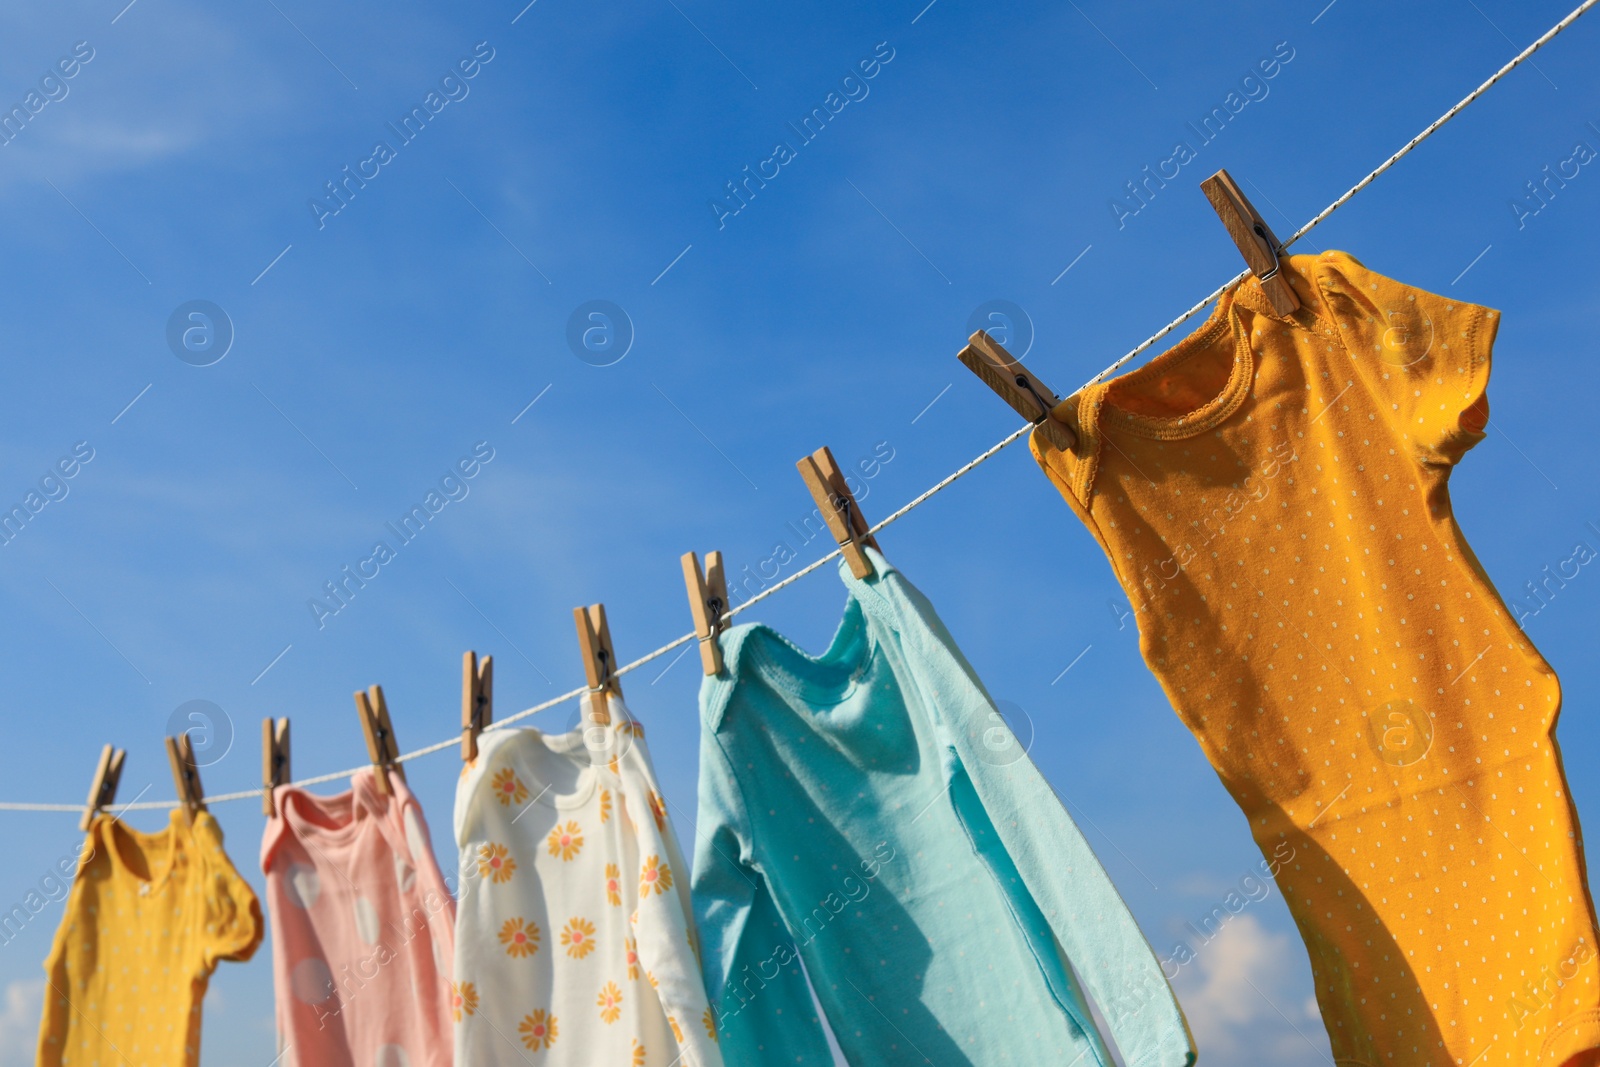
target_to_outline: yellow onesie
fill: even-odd
[[[40,1067],[194,1067],[199,1061],[201,1003],[212,971],[220,959],[248,960],[262,938],[262,917],[256,897],[223,853],[221,829],[209,812],[199,811],[192,822],[175,808],[165,831],[143,835],[105,813],[95,817],[49,958],[37,1062]]]
[[[1446,486],[1452,466],[1485,435],[1489,359],[1498,313],[1399,284],[1334,251],[1288,259],[1283,268],[1303,307],[1279,317],[1252,278],[1230,292],[1198,331],[1144,367],[1064,400],[1054,414],[1077,431],[1078,446],[1062,452],[1040,431],[1030,438],[1036,459],[1106,552],[1137,613],[1143,656],[1244,813],[1264,854],[1288,841],[1295,857],[1276,876],[1310,953],[1318,1001],[1339,1067],[1549,1067],[1600,1064],[1600,961],[1578,827],[1553,734],[1560,698],[1557,677],[1514,622],[1455,523]]]

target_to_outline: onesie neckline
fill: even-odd
[[[112,865],[138,885],[143,895],[163,888],[169,883],[178,863],[183,846],[180,822],[183,818],[181,809],[175,807],[170,813],[168,825],[160,831],[147,833],[132,828],[114,816],[102,815],[102,835]],[[148,878],[129,865],[122,851],[124,844],[137,850],[146,858]],[[165,860],[159,870],[148,862],[152,859]]]
[[[352,775],[349,790],[329,796],[314,794],[302,789],[286,789],[280,801],[283,819],[291,826],[295,837],[302,840],[313,838],[331,847],[348,845],[371,826],[377,825],[389,801],[377,788],[374,771],[364,768]],[[395,776],[390,778],[394,801],[399,801],[403,783]]]
[[[573,790],[560,793],[548,788],[538,788],[532,802],[544,807],[565,810],[577,809],[585,806],[596,792],[599,770],[594,761],[594,754],[587,742],[588,731],[598,727],[586,719],[576,729],[559,734],[547,733],[531,726],[505,732],[507,740],[527,747],[523,750],[542,751],[545,755],[571,763],[577,767],[576,780]],[[607,733],[607,749],[614,749],[615,728],[608,726],[599,728]],[[547,783],[535,776],[539,786],[544,787]]]
[[[1084,390],[1080,400],[1081,424],[1094,426],[1096,414],[1100,422],[1152,440],[1188,438],[1214,428],[1236,412],[1250,391],[1254,376],[1254,359],[1248,334],[1233,312],[1237,297],[1245,297],[1244,304],[1251,306],[1247,283],[1223,295],[1204,324],[1182,340],[1137,369]],[[1233,335],[1234,348],[1229,377],[1217,394],[1189,412],[1174,416],[1145,415],[1115,405],[1114,394],[1119,390],[1135,388],[1147,379],[1172,371],[1205,349],[1224,333]]]
[[[827,649],[820,655],[813,656],[782,634],[764,625],[756,624],[747,631],[741,645],[744,654],[764,682],[798,699],[816,715],[844,703],[857,691],[865,674],[876,658],[876,649],[866,635],[859,603],[852,591],[843,616]]]

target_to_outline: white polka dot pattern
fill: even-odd
[[[199,811],[192,818],[175,808],[164,831],[148,834],[133,830],[110,813],[95,816],[46,968],[48,980],[36,1062],[40,1067],[92,1067],[137,1063],[139,1067],[195,1067],[199,1059],[202,998],[218,960],[248,960],[262,939],[261,915],[254,893],[225,856],[221,831],[210,812]]]
[[[1485,435],[1487,366],[1498,314],[1382,279],[1343,253],[1293,257],[1285,271],[1303,308],[1278,317],[1252,280],[1224,298],[1206,326],[1143,369],[1084,391],[1071,415],[1081,445],[1066,453],[1034,434],[1035,456],[1106,550],[1138,616],[1143,655],[1246,815],[1264,854],[1288,842],[1295,854],[1277,876],[1310,952],[1318,1002],[1340,1067],[1566,1064],[1600,1047],[1600,991],[1594,912],[1583,876],[1577,823],[1552,734],[1561,698],[1556,677],[1511,618],[1455,524],[1446,487],[1450,468]]]

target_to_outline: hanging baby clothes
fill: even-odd
[[[813,659],[764,625],[737,626],[721,635],[725,671],[703,681],[700,801],[692,898],[704,944],[706,982],[719,1012],[728,1063],[826,1067],[833,1063],[806,979],[852,1067],[932,1063],[945,1067],[1032,1067],[1042,1063],[1108,1067],[1113,1061],[1067,962],[1100,1005],[1125,1062],[1143,1067],[1184,1067],[1195,1059],[1185,1021],[1148,943],[1066,811],[1015,738],[929,603],[873,549],[866,550],[876,573],[861,581],[840,565],[850,601],[828,652]]]
[[[199,1063],[201,1002],[218,960],[249,960],[262,938],[262,918],[257,898],[224,854],[221,827],[204,809],[191,818],[174,808],[167,828],[155,834],[140,833],[105,812],[95,816],[45,969],[47,974],[37,1062],[40,1067],[136,1064],[140,1067],[193,1067]]]
[[[715,1026],[696,960],[691,913],[685,896],[687,875],[639,727],[617,696],[609,697],[612,725],[593,725],[587,696],[582,700],[583,727],[557,736],[526,728],[487,731],[458,785],[455,821],[461,856],[461,885],[454,996],[458,1067],[485,1067],[528,1059],[547,1067],[722,1067]]]
[[[386,1067],[448,1067],[452,1058],[449,999],[450,966],[453,955],[454,902],[434,857],[426,822],[416,800],[398,774],[389,774],[392,795],[379,791],[374,772],[365,768],[352,776],[350,790],[329,798],[284,785],[275,791],[275,815],[267,824],[260,854],[272,927],[278,1046],[282,1067],[345,1067],[352,1064]]]
[[[1030,439],[1038,462],[1103,547],[1136,612],[1145,659],[1246,815],[1263,853],[1294,856],[1276,876],[1309,949],[1318,1000],[1338,1065],[1559,1065],[1600,1046],[1600,961],[1577,824],[1553,735],[1560,697],[1556,676],[1514,622],[1456,525],[1446,485],[1453,466],[1485,435],[1490,354],[1498,313],[1384,279],[1342,252],[1287,258],[1282,268],[1303,306],[1278,316],[1253,278],[1222,298],[1206,325],[1145,367],[1065,400],[1054,413],[1077,432],[1078,446],[1062,452],[1038,431]]]

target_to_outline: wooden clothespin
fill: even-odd
[[[124,750],[114,748],[111,744],[106,744],[102,750],[88,796],[84,813],[80,821],[80,830],[87,831],[96,813],[114,803],[126,754]]]
[[[405,781],[404,771],[398,761],[399,750],[381,686],[374,684],[366,691],[356,691],[354,697],[378,787],[380,792],[392,795],[393,791],[389,778],[393,775]]]
[[[726,582],[720,552],[714,551],[707,554],[704,574],[695,553],[691,552],[683,554],[681,562],[700,650],[704,674],[710,677],[719,674],[723,668],[723,659],[717,638],[726,625],[725,620],[729,605]]]
[[[616,661],[604,608],[601,603],[573,609],[590,697],[593,721],[600,725],[610,724],[609,696],[621,697],[620,683],[616,674]]]
[[[190,735],[185,731],[176,737],[169,736],[165,738],[165,745],[177,793],[179,804],[188,819],[192,820],[199,811],[205,810],[204,795],[196,764]]]
[[[1299,299],[1280,270],[1281,247],[1270,228],[1225,169],[1220,170],[1201,183],[1201,187],[1276,312],[1282,316],[1300,308]]]
[[[958,353],[958,359],[1024,418],[1041,427],[1059,449],[1070,450],[1076,446],[1076,436],[1071,428],[1054,417],[1051,412],[1061,400],[1054,392],[986,332],[981,330],[971,334],[968,345]]]
[[[291,781],[290,762],[290,737],[289,718],[266,718],[262,719],[263,755],[263,811],[269,818],[275,814],[275,788]]]
[[[829,449],[825,446],[797,462],[797,467],[825,521],[848,562],[855,577],[863,579],[872,575],[874,568],[862,549],[866,546],[878,547],[874,538],[868,531],[868,525]]]
[[[467,763],[475,760],[478,754],[477,738],[492,721],[492,656],[486,655],[479,660],[474,651],[467,651],[463,657],[462,710],[462,760]]]

